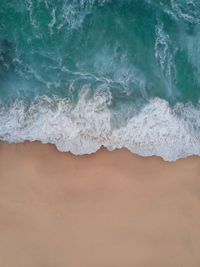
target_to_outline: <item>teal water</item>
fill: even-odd
[[[39,140],[45,143],[55,143],[60,151],[71,151],[76,154],[81,154],[94,152],[103,145],[109,149],[114,149],[118,147],[126,147],[133,152],[143,155],[159,155],[168,161],[194,154],[200,155],[200,2],[196,0],[50,0],[0,0],[0,139],[10,142],[21,142],[25,140]]]

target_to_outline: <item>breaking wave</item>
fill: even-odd
[[[191,155],[200,155],[200,106],[195,108],[191,105],[176,104],[174,108],[171,109],[167,101],[157,98],[151,99],[142,109],[139,113],[131,118],[124,127],[116,128],[111,127],[111,112],[107,107],[108,100],[108,95],[96,93],[93,97],[88,98],[88,91],[84,90],[79,97],[78,103],[74,106],[67,99],[51,98],[45,96],[36,98],[28,108],[23,101],[17,101],[9,108],[4,107],[0,109],[0,125],[4,125],[0,129],[0,139],[9,142],[22,142],[26,140],[33,141],[38,140],[44,143],[50,143],[55,144],[58,150],[65,152],[71,151],[74,154],[89,154],[95,152],[102,146],[106,147],[108,150],[112,150],[125,147],[134,153],[145,156],[157,155],[168,161],[173,161]],[[195,120],[195,129],[193,126]]]

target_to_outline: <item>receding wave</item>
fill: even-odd
[[[78,103],[74,106],[66,99],[43,97],[37,97],[28,108],[23,101],[17,101],[9,108],[1,108],[0,115],[0,125],[4,125],[0,129],[0,139],[9,142],[22,142],[26,140],[33,141],[38,140],[44,143],[50,143],[55,144],[58,150],[65,152],[69,151],[75,154],[87,154],[95,152],[102,146],[106,147],[109,150],[125,147],[134,153],[145,156],[157,155],[168,161],[173,161],[191,155],[200,155],[200,105],[195,108],[191,105],[176,104],[174,108],[171,109],[167,101],[157,98],[151,99],[142,109],[139,114],[135,115],[128,121],[126,126],[118,128],[112,128],[110,123],[111,117],[111,111],[107,108],[108,96],[96,93],[92,98],[87,98],[87,91],[83,91],[79,97]]]

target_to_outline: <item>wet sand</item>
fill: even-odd
[[[52,145],[44,145],[38,142],[18,144],[8,144],[1,142],[0,147],[0,267],[162,267],[200,267],[200,157],[191,157],[172,163],[164,162],[161,158],[155,157],[144,158],[133,154],[124,149],[111,152],[102,149],[93,155],[75,156],[70,153],[61,153]]]

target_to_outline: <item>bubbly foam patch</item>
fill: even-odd
[[[16,101],[14,105],[10,108],[0,107],[0,139],[9,142],[22,142],[26,140],[33,141],[38,140],[44,143],[50,143],[55,144],[59,151],[70,151],[74,154],[87,154],[95,152],[102,146],[104,146],[111,150],[118,148],[126,147],[132,152],[144,156],[157,155],[168,161],[174,161],[179,158],[185,157],[191,155],[200,155],[200,108],[195,108],[190,105],[177,104],[174,109],[171,109],[166,101],[158,98],[153,99],[141,110],[139,114],[131,118],[125,127],[117,129],[112,129],[110,124],[111,112],[108,108],[108,104],[112,95],[98,92],[89,100],[85,90],[79,97],[78,103],[73,107],[71,103],[65,99],[42,97],[36,99],[30,107],[26,107],[23,101]]]

